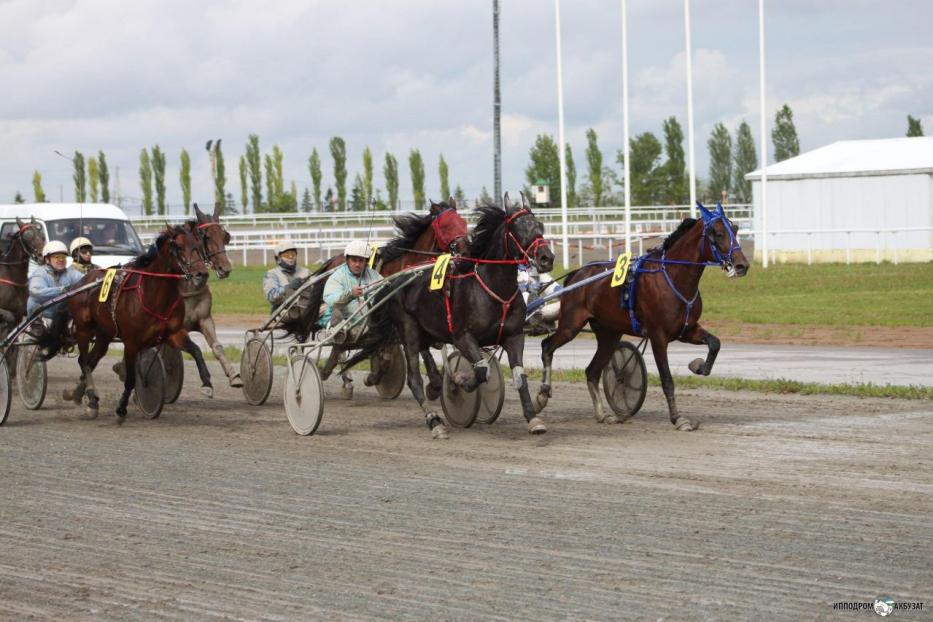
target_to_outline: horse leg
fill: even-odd
[[[621,337],[621,333],[610,331],[592,321],[592,326],[597,338],[597,349],[592,360],[586,369],[587,386],[593,405],[596,422],[613,424],[621,422],[614,413],[606,414],[599,392],[599,383],[602,372],[613,355],[615,348]]]
[[[125,372],[124,389],[115,412],[118,418],[118,424],[122,425],[125,420],[129,398],[135,388],[136,380],[135,367],[137,358],[139,351],[135,344],[124,342],[124,358]]]
[[[575,338],[586,323],[586,318],[581,319],[572,317],[566,320],[561,319],[557,331],[542,341],[543,380],[534,402],[535,412],[540,413],[546,406],[552,394],[551,383],[553,354],[556,350]]]
[[[697,427],[687,417],[679,415],[676,406],[674,391],[674,382],[669,367],[667,352],[668,339],[661,333],[652,331],[649,335],[653,355],[660,375],[663,391],[668,403],[670,420],[677,430],[684,431],[693,431]]]
[[[243,383],[238,370],[233,366],[225,355],[224,348],[217,337],[215,325],[212,317],[209,316],[200,320],[199,325],[200,331],[204,336],[214,355],[220,363],[229,381],[231,387],[242,387]]]
[[[711,373],[712,368],[720,349],[720,340],[715,336],[708,332],[697,323],[682,336],[681,341],[696,345],[707,344],[708,350],[706,359],[699,358],[695,359],[688,364],[688,368],[694,373],[698,375],[707,376]]]
[[[454,372],[452,379],[457,386],[468,392],[472,392],[481,384],[487,382],[488,372],[488,362],[475,337],[471,333],[466,333],[453,339],[454,344],[461,353],[472,365],[472,374],[460,371]]]
[[[442,390],[443,377],[439,369],[429,348],[421,351],[421,357],[426,369],[429,381],[426,391],[426,396],[429,401],[436,401],[439,397]]]
[[[345,351],[335,344],[332,347],[329,355],[320,371],[321,375],[322,381],[326,381],[328,379],[339,362],[346,360]],[[352,399],[353,393],[353,388],[352,379],[347,370],[340,375],[343,383],[341,391],[344,399]]]
[[[191,355],[195,362],[197,367],[200,379],[202,383],[201,391],[204,396],[212,399],[213,392],[210,374],[205,361],[201,350],[188,335],[185,339],[184,344],[184,351]]]
[[[399,331],[401,336],[408,369],[407,382],[409,388],[422,410],[428,427],[431,432],[433,439],[444,440],[449,438],[448,429],[440,417],[426,401],[420,368],[419,359],[420,340],[419,333],[421,327],[406,313],[399,324]]]
[[[99,399],[93,377],[93,371],[101,359],[106,353],[110,343],[110,338],[97,334],[94,345],[89,354],[86,355],[82,371],[84,375],[87,388],[86,393],[88,402],[84,417],[92,419],[97,417],[99,412]],[[82,339],[79,336],[79,345]]]
[[[522,365],[523,361],[524,333],[520,333],[508,336],[503,342],[503,346],[508,357],[512,375],[513,383],[518,392],[522,406],[523,414],[527,422],[527,429],[530,434],[542,434],[548,431],[543,421],[537,416],[528,388],[527,377]]]
[[[90,338],[86,333],[80,338],[76,330],[76,336],[78,348],[78,362],[80,373],[78,382],[73,390],[64,389],[62,393],[63,400],[73,402],[77,405],[80,405],[86,390],[86,374],[84,370],[88,356]]]

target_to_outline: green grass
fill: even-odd
[[[933,264],[819,264],[811,266],[793,264],[773,265],[766,270],[756,265],[742,279],[726,279],[720,270],[708,267],[701,283],[704,304],[703,317],[709,321],[732,321],[756,324],[765,323],[832,326],[933,326]],[[211,279],[215,315],[234,314],[267,314],[270,308],[262,296],[261,283],[267,267],[236,267],[231,276],[223,281]]]

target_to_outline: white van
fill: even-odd
[[[0,205],[0,254],[4,251],[10,234],[17,229],[16,219],[27,220],[34,217],[43,224],[46,240],[60,240],[69,248],[73,239],[82,235],[90,239],[94,246],[93,262],[102,267],[110,267],[127,262],[143,252],[144,248],[132,224],[122,210],[114,205],[95,203],[28,203]]]

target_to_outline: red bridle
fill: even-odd
[[[513,242],[519,250],[526,263],[531,263],[533,260],[533,254],[536,254],[540,246],[548,246],[548,241],[540,234],[529,243],[527,247],[523,247],[519,241],[510,230],[508,225],[514,220],[520,217],[532,213],[526,207],[505,218],[505,222],[506,226],[504,232],[504,245],[507,255],[509,250],[509,242]]]

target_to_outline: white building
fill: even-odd
[[[840,141],[767,167],[768,252],[775,261],[933,261],[933,136],[891,139]],[[753,184],[756,255],[760,255],[762,241],[761,170],[745,175]]]

